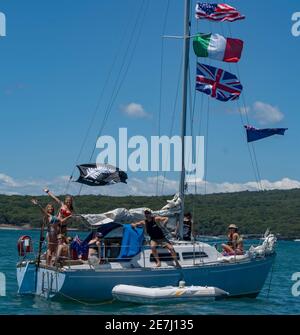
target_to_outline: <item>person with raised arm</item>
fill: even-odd
[[[166,225],[168,218],[166,217],[154,216],[149,208],[144,211],[145,220],[130,224],[134,228],[138,226],[144,225],[147,233],[150,237],[150,244],[153,255],[156,261],[156,267],[161,267],[161,262],[157,251],[157,247],[160,246],[168,249],[172,256],[174,260],[176,267],[180,268],[181,267],[177,259],[177,256],[175,251],[169,240],[165,236],[163,231],[159,225],[161,224]]]
[[[58,218],[60,219],[61,223],[59,229],[60,227],[59,233],[65,235],[66,237],[67,229],[67,219],[71,218],[74,212],[73,201],[73,200],[72,196],[68,195],[65,197],[64,202],[63,202],[51,192],[50,193],[49,189],[45,188],[44,191],[46,193],[55,201],[60,205],[59,213],[58,214]]]
[[[59,231],[59,225],[61,224],[61,220],[54,214],[55,210],[53,205],[51,203],[49,204],[44,208],[40,205],[36,199],[32,199],[31,201],[34,205],[39,207],[41,211],[44,215],[44,222],[46,222],[48,226],[47,233],[47,243],[46,264],[48,265],[52,265],[52,260],[55,255],[57,250],[58,242],[57,236]]]

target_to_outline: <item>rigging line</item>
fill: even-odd
[[[121,78],[120,83],[116,91],[115,92],[113,97],[108,108],[108,110],[105,116],[104,122],[100,131],[98,137],[100,136],[107,121],[110,113],[117,97],[124,83],[131,64],[133,60],[133,56],[139,41],[140,36],[143,28],[144,19],[146,15],[148,6],[149,5],[149,1],[148,0],[144,13],[142,17],[142,22],[140,27],[131,53],[129,59],[129,61],[125,69],[125,72],[123,73],[123,77]]]
[[[98,111],[100,107],[104,94],[106,88],[110,79],[117,60],[119,55],[117,52],[116,54],[111,65],[108,73],[104,82],[104,84],[100,94],[100,96],[96,104],[96,107],[93,113],[86,132],[84,138],[83,142],[80,148],[79,153],[77,157],[75,162],[77,164],[81,155],[91,129],[96,117]],[[124,41],[128,29],[128,25],[126,25],[126,28],[122,37],[120,41]],[[75,170],[75,166],[71,174],[72,178]]]
[[[160,69],[160,77],[159,98],[159,103],[158,124],[158,135],[160,138],[161,132],[161,119],[162,103],[163,83],[163,72],[164,56],[164,52],[165,40],[162,36],[161,42],[161,48]],[[165,12],[163,26],[162,31],[162,35],[163,37],[165,35],[167,22],[169,11],[170,0],[168,0]],[[158,183],[159,171],[157,171],[156,179],[156,196],[158,196]]]
[[[246,143],[250,159],[254,176],[255,179],[257,184],[258,190],[260,190],[259,177],[259,176],[255,163],[251,150],[251,148],[249,144],[246,139]],[[238,111],[239,113],[242,126],[242,128],[244,124],[243,119],[243,113],[239,102],[237,99],[236,103],[237,102]]]
[[[196,93],[196,89],[194,89],[193,100],[192,98],[191,105],[192,112],[191,115],[191,133],[192,139],[194,138],[195,130],[196,125],[195,127],[196,122],[194,122],[195,118],[195,114],[196,98],[197,97]],[[195,173],[194,184],[195,193],[194,196],[192,198],[192,216],[194,219],[195,215],[195,199],[197,188],[197,180],[196,175]],[[194,223],[192,220],[192,226],[191,229],[193,237],[194,235]],[[197,151],[196,144],[197,142],[195,138],[195,158],[196,160]],[[190,80],[190,95],[192,91],[191,88],[191,79]],[[197,65],[197,57],[196,59],[196,67]],[[191,74],[190,77],[191,78]]]
[[[87,141],[88,137],[89,134],[94,123],[102,101],[104,94],[105,90],[107,87],[114,69],[117,62],[118,56],[119,58],[119,53],[116,52],[116,54],[111,65],[108,73],[105,79],[104,84],[97,102],[96,107],[92,115],[86,132],[81,146],[79,152],[75,161],[75,165],[66,186],[65,193],[69,190],[70,183],[73,177],[75,170]],[[119,45],[125,40],[125,35],[126,37],[129,27],[129,23],[132,19],[130,18],[127,23],[125,27],[124,33],[122,35]]]
[[[89,159],[90,163],[96,149],[97,140],[101,135],[110,113],[115,100],[118,95],[119,91],[122,86],[132,61],[132,56],[135,50],[140,34],[141,30],[143,26],[144,18],[146,14],[149,3],[148,1],[144,10],[144,14],[140,15],[140,11],[142,13],[145,2],[145,0],[140,7],[139,11],[137,13],[136,19],[132,30],[131,37],[127,46],[126,50],[121,67],[116,80],[115,80],[113,92],[112,92],[109,103],[106,109],[100,129],[97,135],[96,142],[93,149]],[[120,77],[127,60],[130,47],[134,40],[135,34],[134,34],[137,29],[139,21],[142,16],[141,26],[139,31],[137,37],[136,41],[134,42],[133,49],[129,58],[129,61],[126,68],[121,81],[120,81]],[[79,190],[78,195],[80,195],[84,186],[85,185],[81,184]],[[121,82],[117,89],[117,85],[119,81]]]
[[[205,189],[204,190],[204,194],[207,195],[207,178],[208,172],[207,174],[208,158],[208,153],[209,135],[209,125],[210,107],[210,96],[208,96],[207,99],[208,104],[207,105],[207,110],[206,135],[206,143],[205,160],[205,169],[204,178],[205,182],[204,185]]]
[[[256,170],[255,174],[257,174],[257,181],[259,191],[264,189],[262,183],[260,171],[256,154],[254,145],[253,144],[251,145],[247,142],[249,153],[251,157],[251,160],[254,159],[254,164],[252,168]],[[248,109],[246,103],[246,97],[244,92],[242,95],[242,101],[245,114],[245,116],[248,126],[249,124],[250,126]],[[241,77],[238,63],[236,63],[237,72],[239,79],[241,81]],[[229,32],[230,38],[232,38],[232,34],[231,27],[229,23],[227,23],[228,28]],[[241,115],[241,109],[239,109]],[[242,123],[244,122],[242,118]],[[244,126],[244,124],[241,125]],[[251,152],[252,149],[252,154]]]
[[[135,50],[139,37],[140,30],[138,33],[135,41],[134,42],[135,35],[135,31],[136,31],[138,26],[139,20],[142,16],[141,26],[140,28],[142,28],[143,24],[143,19],[146,13],[146,11],[147,7],[146,6],[143,16],[138,15],[132,32],[130,42],[129,42],[121,68],[115,81],[113,92],[112,92],[110,100],[107,107],[105,111],[104,117],[99,131],[97,137],[98,138],[101,134],[106,123],[109,115],[110,113],[115,100],[121,88],[122,87],[129,68],[132,62],[132,56]],[[130,47],[133,42],[133,46],[132,51],[128,58],[130,58],[126,66],[126,63],[128,54],[130,50]],[[96,145],[95,145],[91,155],[90,160],[91,160],[93,155],[96,148]],[[122,80],[120,80],[124,67],[125,69],[122,78]],[[142,13],[142,6],[143,8],[145,2],[143,2],[140,10]]]
[[[173,132],[175,121],[175,116],[177,107],[179,92],[180,85],[181,83],[181,76],[183,65],[183,56],[181,56],[181,61],[180,63],[178,76],[176,93],[174,103],[172,116],[170,128],[169,133],[169,137],[170,139]],[[163,175],[161,191],[163,195],[165,182],[166,176],[166,171],[164,171]],[[167,156],[166,154],[165,161],[166,161],[169,154],[170,154],[168,150]]]
[[[142,12],[145,2],[143,2],[137,14],[136,20],[134,25],[129,43],[128,43],[124,58],[119,73],[115,82],[113,92],[111,95],[110,101],[106,109],[100,129],[96,137],[99,138],[104,128],[106,122],[111,111],[113,105],[124,82],[129,69],[132,62],[133,57],[132,57],[137,45],[143,26],[144,19],[146,15],[149,3],[149,0],[147,0],[146,6],[142,15],[139,14]],[[130,47],[133,42],[133,49],[130,55],[128,63],[123,74],[122,80],[120,80],[121,75],[126,63]],[[141,24],[138,33],[136,37],[136,41],[134,41],[135,34],[134,33],[137,29],[140,17],[141,19]],[[89,161],[91,161],[95,151],[96,147],[96,142],[90,156]],[[79,193],[80,195],[83,185],[81,185]],[[119,86],[117,88],[118,82],[120,82]]]

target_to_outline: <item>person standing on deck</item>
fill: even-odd
[[[48,265],[52,265],[52,260],[56,254],[58,245],[58,240],[57,236],[59,232],[59,227],[62,223],[62,221],[54,214],[55,210],[53,205],[52,204],[48,204],[45,209],[40,205],[36,199],[32,199],[31,201],[34,205],[39,207],[41,211],[45,216],[44,219],[47,223],[48,227],[47,238],[47,244],[48,242],[46,257],[46,264]]]
[[[145,216],[145,220],[130,224],[134,228],[138,226],[144,225],[147,233],[150,237],[150,242],[152,253],[156,261],[156,267],[160,267],[161,263],[158,254],[157,249],[158,245],[168,249],[172,256],[177,267],[181,267],[177,259],[176,252],[171,244],[166,238],[159,224],[165,225],[169,219],[165,217],[153,216],[151,210],[147,209],[144,212]]]
[[[60,234],[62,234],[66,236],[67,232],[67,223],[65,222],[67,218],[71,218],[74,212],[73,203],[73,198],[70,196],[66,196],[64,202],[63,202],[57,197],[47,189],[44,189],[45,194],[46,193],[55,201],[60,205],[60,209],[58,214],[58,218],[61,220],[60,229]]]

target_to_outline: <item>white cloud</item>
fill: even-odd
[[[14,194],[23,195],[42,195],[45,187],[50,188],[56,195],[68,193],[77,195],[79,191],[80,185],[73,182],[68,183],[69,178],[66,176],[57,177],[51,180],[34,180],[30,179],[26,180],[17,180],[4,174],[0,174],[0,194],[5,194],[10,195]],[[127,184],[118,184],[109,186],[97,187],[93,187],[83,186],[81,194],[91,194],[117,196],[133,195],[140,196],[147,196],[156,195],[157,185],[157,177],[149,177],[144,179],[130,178]],[[216,193],[227,193],[245,191],[256,191],[259,189],[257,183],[252,181],[244,183],[233,183],[227,182],[219,183],[207,182],[205,186],[205,181],[196,180],[197,189],[197,193],[202,194],[206,191],[207,194]],[[261,180],[264,190],[284,190],[300,188],[300,181],[294,180],[287,178],[273,182],[266,180]],[[169,179],[164,179],[162,175],[158,177],[158,193],[166,195],[175,194],[178,190],[178,181]],[[189,192],[194,194],[195,185],[195,181],[189,180]]]
[[[149,115],[144,109],[142,105],[137,103],[132,102],[132,103],[129,104],[125,106],[121,106],[121,109],[127,116],[135,118],[146,118],[150,117],[150,113]]]
[[[246,114],[256,120],[260,125],[264,125],[276,123],[280,122],[284,118],[284,114],[279,110],[279,108],[263,102],[258,101],[254,103],[252,107],[248,106],[238,108],[240,109],[230,110],[226,110],[230,114],[237,114],[241,113],[242,115],[246,115]]]
[[[264,103],[259,101],[258,101],[254,103],[254,118],[260,123],[258,124],[265,125],[271,123],[275,123],[279,122],[284,118],[284,114],[280,111],[278,107],[275,107],[269,104]]]

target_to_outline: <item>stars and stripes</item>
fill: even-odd
[[[197,3],[196,6],[195,13],[195,17],[198,19],[206,19],[214,21],[230,21],[230,22],[243,19],[245,18],[245,16],[240,14],[235,8],[226,4],[222,4],[202,3]]]
[[[200,91],[211,96],[211,97],[221,101],[225,101],[234,100],[238,99],[242,91],[243,87],[237,77],[234,75],[221,69],[211,66],[203,64],[197,63],[196,90]]]

